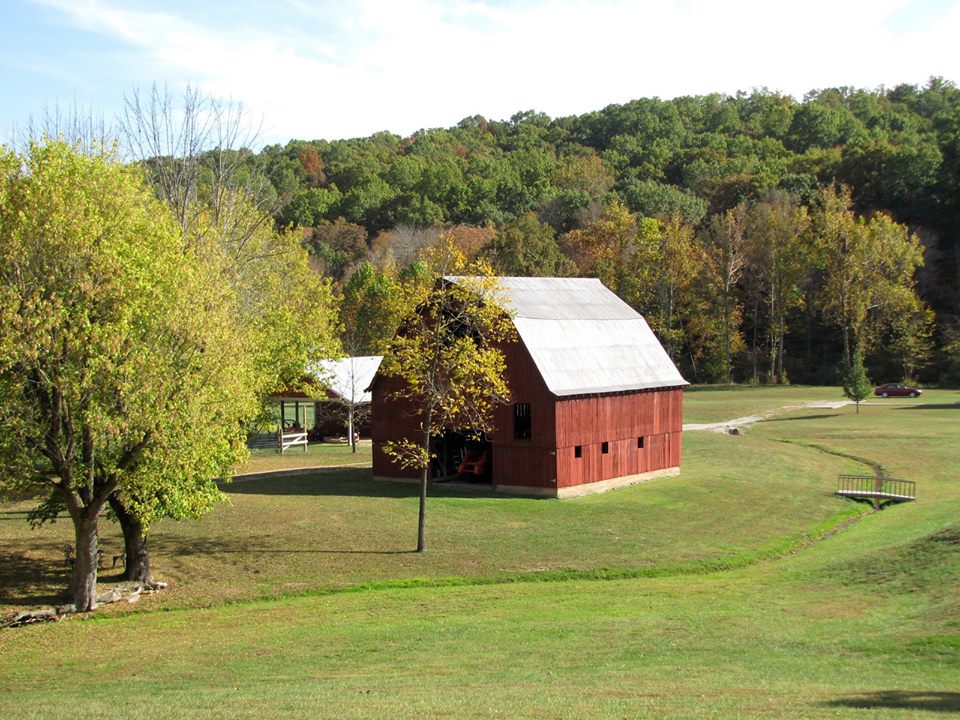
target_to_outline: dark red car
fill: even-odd
[[[891,397],[916,397],[922,394],[923,390],[898,383],[889,383],[875,388],[874,393],[876,396],[880,396],[884,398]]]

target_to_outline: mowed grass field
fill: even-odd
[[[352,467],[350,466],[369,467],[371,459],[371,446],[369,441],[362,441],[358,444],[356,454],[345,444],[311,443],[305,450],[301,447],[289,448],[282,456],[274,449],[256,449],[251,451],[248,461],[237,471],[241,473],[250,474],[301,469],[322,466]]]
[[[232,502],[197,522],[160,524],[151,535],[155,573],[172,584],[169,590],[129,608],[106,607],[96,618],[0,632],[0,717],[77,717],[122,712],[125,717],[613,717],[942,717],[960,710],[960,392],[930,391],[920,401],[871,403],[860,409],[801,409],[771,416],[739,436],[686,432],[682,475],[600,495],[561,502],[442,493],[429,499],[427,554],[412,554],[417,505],[412,486],[374,484],[365,469],[331,470],[281,479],[260,477],[225,486]],[[55,550],[69,535],[67,523],[32,532],[23,524],[22,506],[4,506],[0,525],[1,595],[5,609],[39,602],[65,581]],[[839,396],[836,389],[698,389],[684,397],[688,422],[711,422]],[[919,501],[872,513],[869,507],[833,497],[837,473],[868,471],[856,457],[881,464],[888,474],[918,481]]]

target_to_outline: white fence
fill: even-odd
[[[302,430],[285,431],[281,429],[278,433],[278,447],[281,454],[291,447],[302,445],[305,453],[308,445],[307,437],[308,433]]]

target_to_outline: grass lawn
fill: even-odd
[[[836,474],[849,467],[849,461],[750,433],[737,438],[706,432],[686,434],[682,476],[601,494],[563,501],[495,496],[483,493],[472,496],[440,486],[431,490],[428,512],[428,553],[415,555],[418,491],[416,485],[372,482],[369,468],[338,468],[291,476],[253,476],[223,485],[230,501],[198,521],[160,522],[150,534],[152,564],[157,577],[171,583],[170,589],[148,603],[151,608],[204,606],[399,579],[463,577],[497,578],[522,573],[639,569],[717,561],[736,564],[783,550],[843,518],[865,509],[833,496]],[[72,531],[67,519],[33,532],[23,522],[25,506],[0,524],[0,552],[20,571],[0,580],[0,605],[42,603],[66,583],[60,550]],[[100,534],[107,558],[123,547],[118,527],[105,521]],[[320,446],[316,459],[340,463],[342,447]],[[106,571],[103,578],[107,583],[117,574]],[[25,593],[24,580],[36,583]],[[123,612],[113,605],[102,612]]]
[[[251,451],[248,461],[237,468],[237,474],[257,473],[284,470],[291,470],[314,467],[351,466],[369,467],[371,463],[371,445],[369,441],[362,441],[358,444],[356,454],[345,444],[310,443],[305,451],[301,448],[292,448],[281,454],[273,449],[256,449]]]
[[[121,706],[125,717],[518,717],[945,717],[960,707],[960,392],[929,391],[920,402],[872,403],[860,409],[805,409],[774,416],[736,437],[706,432],[685,434],[683,475],[592,497],[561,501],[469,496],[441,490],[429,500],[427,554],[414,554],[416,503],[413,486],[373,484],[368,469],[348,468],[282,478],[251,478],[225,486],[232,501],[198,522],[160,524],[150,536],[155,570],[172,588],[132,608],[106,608],[93,619],[0,632],[0,717],[49,718],[104,715]],[[0,602],[8,608],[38,602],[65,582],[55,549],[70,532],[65,522],[34,532],[23,524],[23,506],[7,506],[0,517]],[[685,421],[709,423],[809,400],[837,399],[835,388],[694,390],[685,397]],[[918,481],[918,501],[871,514],[868,507],[832,497],[837,473],[866,470],[854,457],[881,463],[888,473]],[[819,542],[808,541],[846,519],[852,521]]]
[[[684,392],[684,423],[715,423],[742,417],[757,415],[791,405],[801,405],[813,402],[841,402],[845,400],[841,389],[833,387],[795,386],[769,386],[755,387],[733,386],[691,386]]]

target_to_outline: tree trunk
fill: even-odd
[[[779,285],[776,278],[771,283],[769,306],[769,327],[768,331],[769,349],[769,383],[773,385],[780,383],[777,368],[777,357],[782,325],[781,320],[782,307],[778,293]]]
[[[784,343],[785,329],[784,331],[785,322],[779,330],[778,335],[776,360],[777,384],[786,384],[786,378],[783,367]]]
[[[723,317],[722,321],[723,331],[723,382],[727,384],[732,384],[732,330],[731,325],[732,317],[732,313],[730,309],[729,291],[725,286],[725,291],[724,301],[722,307]]]
[[[842,339],[843,337],[843,350],[844,358],[848,368],[852,363],[852,356],[850,338],[849,324],[845,322],[843,328]]]
[[[427,491],[431,464],[428,460],[422,471],[419,502],[417,552],[422,553],[425,549],[425,514]],[[431,440],[431,422],[432,420],[431,413],[432,408],[428,410],[424,430],[424,448],[429,459]]]
[[[75,530],[76,554],[70,585],[70,593],[72,601],[78,612],[86,612],[94,610],[96,605],[98,539],[98,522],[97,513],[86,509],[74,520]]]
[[[357,452],[354,425],[354,407],[351,403],[348,407],[348,425],[349,441],[353,454]]]
[[[425,551],[425,510],[430,468],[427,465],[422,472],[420,487],[418,522],[418,535],[416,552],[421,553]]]
[[[144,525],[133,515],[128,511],[114,492],[109,498],[110,505],[117,517],[124,536],[125,568],[123,579],[131,581],[137,581],[149,586],[153,581],[150,566],[146,535]]]
[[[752,375],[754,385],[759,384],[757,354],[758,356],[758,337],[759,315],[759,293],[757,292],[754,296],[753,329],[752,346]]]

